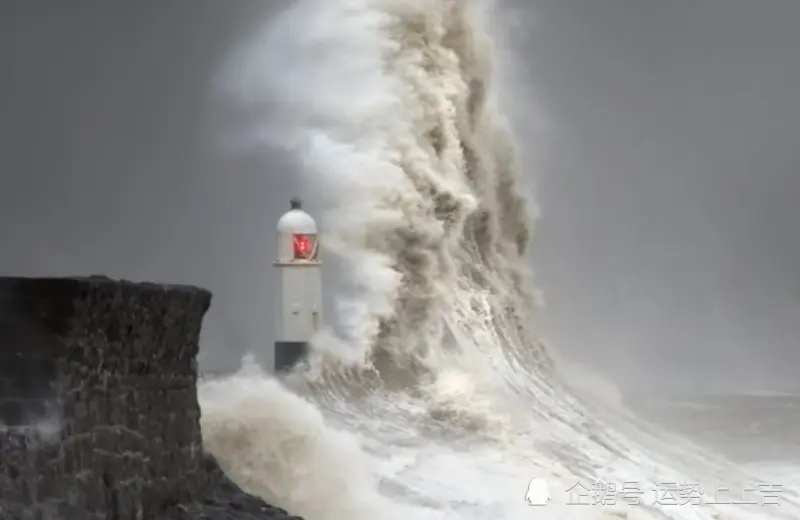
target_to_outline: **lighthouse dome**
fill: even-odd
[[[292,265],[307,264],[311,262],[318,262],[318,249],[317,226],[313,218],[302,209],[300,199],[292,199],[290,210],[281,217],[277,223],[278,239],[278,255],[277,262],[282,265]]]
[[[316,223],[312,217],[302,209],[302,205],[299,199],[292,199],[291,204],[291,209],[278,220],[277,227],[277,231],[282,234],[305,234],[312,235],[317,233],[317,227]]]

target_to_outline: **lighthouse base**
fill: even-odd
[[[274,372],[288,371],[302,359],[306,354],[308,347],[307,342],[298,342],[276,341],[274,347]]]

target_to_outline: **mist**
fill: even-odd
[[[800,8],[795,2],[777,1],[761,5],[741,0],[712,0],[705,2],[537,0],[529,2],[500,2],[498,23],[511,18],[502,9],[517,9],[519,22],[506,32],[507,55],[515,67],[507,104],[525,108],[512,115],[527,164],[522,168],[541,210],[531,247],[536,280],[546,299],[539,321],[557,353],[597,369],[627,389],[680,392],[797,387],[800,316],[800,221],[797,135],[800,131],[800,106],[795,101],[800,39],[794,27]],[[258,0],[233,2],[140,0],[134,4],[12,0],[0,6],[0,60],[5,81],[0,84],[0,176],[0,273],[12,275],[104,274],[132,279],[198,284],[213,290],[214,298],[204,331],[200,367],[213,370],[233,369],[247,350],[266,356],[272,345],[274,224],[295,194],[313,198],[313,187],[299,182],[301,167],[278,149],[229,146],[241,130],[262,118],[277,126],[292,113],[261,98],[256,110],[237,112],[219,90],[220,72],[273,13]]]

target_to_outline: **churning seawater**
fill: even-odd
[[[653,485],[664,482],[711,485],[718,481],[755,484],[765,478],[634,417],[555,361],[533,328],[536,299],[525,255],[530,244],[532,216],[519,182],[518,156],[511,126],[502,113],[494,70],[494,45],[485,26],[490,7],[475,0],[324,0],[292,3],[226,72],[240,100],[269,104],[269,118],[246,137],[293,153],[302,160],[305,186],[330,210],[323,218],[323,244],[343,268],[336,329],[315,337],[310,363],[279,382],[249,361],[239,373],[200,385],[204,442],[235,480],[250,491],[309,520],[449,519],[758,518],[800,518],[797,496],[786,487],[778,505],[687,505],[653,504]],[[643,496],[609,496],[604,505],[575,505],[565,490],[578,482],[590,489],[597,481],[638,486]],[[547,506],[528,506],[525,500],[528,483],[535,476],[549,480],[552,500]]]

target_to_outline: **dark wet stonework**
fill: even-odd
[[[196,358],[203,318],[210,305],[211,293],[198,287],[126,282],[97,276],[82,278],[22,278],[0,277],[0,520],[108,520],[217,519],[244,520],[297,518],[244,492],[227,478],[211,455],[203,451],[199,419]]]

